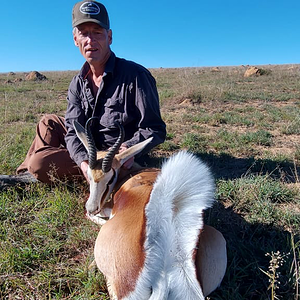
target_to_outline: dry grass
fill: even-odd
[[[228,259],[228,268],[220,288],[210,295],[209,299],[228,299],[232,300],[249,299],[279,299],[294,300],[299,299],[300,267],[300,180],[300,65],[263,66],[264,76],[243,78],[246,67],[159,69],[151,70],[156,79],[160,97],[162,115],[167,124],[168,136],[166,141],[152,152],[152,166],[159,166],[164,158],[183,148],[195,153],[209,165],[216,179],[217,186],[216,205],[205,214],[206,222],[218,228],[227,239]],[[31,186],[26,189],[13,189],[0,194],[0,299],[107,299],[103,278],[99,272],[89,271],[88,266],[92,260],[93,244],[98,228],[83,218],[87,186],[71,186],[61,182],[50,188],[42,185]],[[66,103],[65,98],[68,85],[75,72],[50,72],[45,74],[50,80],[41,82],[19,81],[15,78],[25,78],[24,74],[0,74],[0,112],[3,117],[0,121],[0,173],[12,173],[24,157],[34,135],[35,124],[44,112],[64,114]]]

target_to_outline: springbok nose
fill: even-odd
[[[90,196],[87,201],[85,206],[86,208],[87,213],[92,214],[94,214],[98,212],[100,208],[99,207],[99,203],[95,203],[97,202],[93,200],[95,199],[91,199],[91,196]]]
[[[86,209],[87,213],[92,214],[97,214],[95,213],[99,212],[99,206],[96,206],[86,205]]]

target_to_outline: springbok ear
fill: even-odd
[[[79,123],[77,121],[73,121],[73,124],[76,134],[81,141],[85,147],[88,152],[88,144],[85,132],[85,128]]]
[[[153,139],[152,137],[148,139],[135,145],[116,155],[116,157],[122,166],[128,159],[129,159],[134,156],[141,152],[152,140]]]

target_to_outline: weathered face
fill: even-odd
[[[75,45],[78,46],[81,53],[88,63],[94,63],[105,64],[111,53],[110,46],[112,42],[112,30],[107,30],[103,28],[97,24],[91,22],[87,22],[77,26],[75,29],[73,34]]]

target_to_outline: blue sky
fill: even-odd
[[[247,0],[188,0],[184,1],[156,0],[149,1],[145,0],[103,0],[102,3],[106,6],[109,13],[113,35],[112,49],[117,55],[137,62],[148,68],[169,67],[226,66],[240,65],[287,64],[300,63],[300,0]],[[84,61],[72,39],[71,15],[72,7],[77,1],[72,0],[30,1],[17,0],[13,1],[1,1],[0,18],[2,25],[2,32],[0,42],[0,72],[73,70],[79,70]]]

